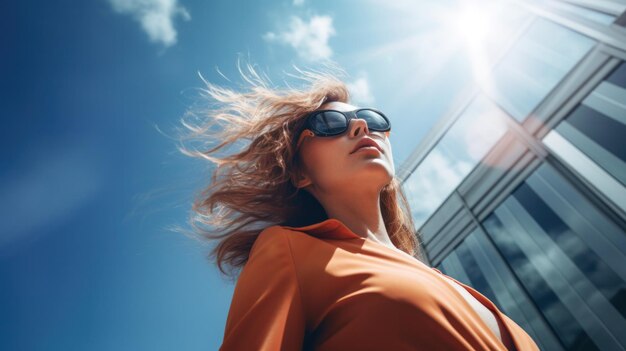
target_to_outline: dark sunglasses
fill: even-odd
[[[386,132],[387,137],[391,128],[390,120],[381,112],[375,109],[369,108],[362,108],[351,111],[323,110],[318,110],[307,115],[305,123],[297,143],[296,148],[297,150],[306,135],[313,136],[311,135],[325,137],[338,135],[344,133],[348,128],[350,120],[355,118],[364,119],[370,131]]]

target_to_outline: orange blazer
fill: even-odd
[[[507,350],[504,345],[454,287],[444,280],[443,273],[407,254],[355,234],[340,221],[332,218],[316,224],[302,227],[272,226],[262,231],[252,247],[248,261],[241,271],[234,292],[226,323],[221,351],[240,350],[306,350],[329,351],[374,350],[394,351],[415,350]],[[499,323],[510,335],[517,350],[540,350],[524,330],[500,311],[490,300],[469,286],[454,280],[494,313]]]

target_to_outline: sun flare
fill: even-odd
[[[452,30],[450,34],[457,37],[464,45],[466,53],[471,64],[473,79],[483,90],[490,91],[493,87],[493,80],[491,74],[491,64],[487,44],[494,39],[494,33],[499,29],[494,20],[494,11],[487,6],[481,6],[480,2],[473,1],[463,3],[459,10],[453,13],[449,18],[448,27]]]

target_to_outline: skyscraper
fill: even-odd
[[[535,339],[542,350],[626,350],[626,62],[626,0],[602,1],[570,0],[565,1],[513,1],[519,8],[519,21],[507,45],[501,46],[494,64],[488,67],[488,74],[466,90],[398,170],[428,259],[433,266],[482,292]]]

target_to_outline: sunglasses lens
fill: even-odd
[[[320,134],[329,136],[341,134],[347,129],[347,119],[343,114],[336,111],[325,111],[314,114],[311,121],[310,121],[312,128]],[[375,131],[386,131],[390,130],[390,124],[382,114],[373,110],[364,109],[357,112],[357,118],[365,120],[370,130]]]
[[[318,131],[327,135],[332,135],[339,134],[346,130],[347,127],[346,118],[344,115],[338,112],[330,111],[325,111],[327,112],[322,112],[315,115],[311,122],[313,128]]]
[[[357,112],[357,117],[366,121],[369,129],[375,131],[385,131],[390,129],[390,125],[386,119],[379,113],[375,111],[371,110],[361,110]]]

